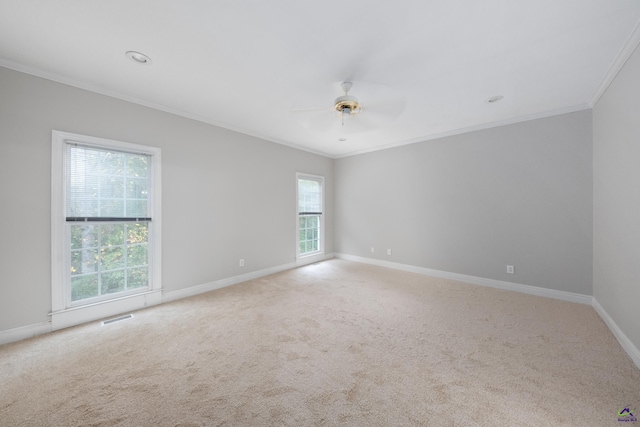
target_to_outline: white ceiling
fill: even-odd
[[[270,0],[0,0],[0,65],[158,108],[273,141],[336,157],[527,119],[589,108],[639,40],[640,0],[439,0],[360,0],[342,1]],[[330,109],[344,79],[354,82],[350,95],[357,96],[365,111],[342,124]],[[129,50],[141,51],[153,60],[148,66],[135,63],[124,55]],[[484,102],[497,94],[505,97],[498,103]]]

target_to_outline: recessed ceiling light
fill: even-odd
[[[493,96],[484,101],[487,103],[496,103],[502,101],[504,97],[500,95],[496,96]]]
[[[136,51],[127,51],[126,54],[127,57],[136,62],[142,64],[149,64],[153,61],[148,56]]]

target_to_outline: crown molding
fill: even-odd
[[[263,135],[258,132],[233,125],[216,121],[202,116],[152,102],[146,100],[88,83],[80,80],[67,78],[55,73],[42,70],[4,59],[0,57],[0,66],[9,69],[77,88],[150,108],[214,126],[281,145],[307,152],[324,157],[333,158],[333,156],[327,153],[278,139],[267,135]]]
[[[586,110],[592,108],[589,104],[580,104],[559,109],[545,111],[538,113],[521,116],[504,120],[485,123],[480,124],[431,135],[427,135],[420,137],[366,149],[359,150],[344,154],[333,156],[334,159],[359,155],[373,152],[432,140],[488,129],[529,121]]]
[[[615,78],[622,69],[640,43],[640,21],[635,27],[631,34],[618,53],[606,74],[589,101],[589,107],[593,108],[606,91]]]

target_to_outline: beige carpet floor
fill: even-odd
[[[591,306],[588,306],[455,282],[340,260],[330,260],[133,313],[135,318],[105,326],[96,322],[0,347],[0,425],[5,426],[431,426],[619,426],[617,411],[627,405],[640,407],[640,373]]]

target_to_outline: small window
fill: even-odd
[[[309,175],[297,174],[297,211],[298,215],[297,238],[297,256],[303,256],[315,254],[323,252],[324,246],[324,240],[323,201],[324,197],[323,190],[323,177]]]

